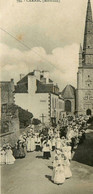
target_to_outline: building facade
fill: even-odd
[[[57,85],[54,85],[53,81],[49,78],[49,72],[45,71],[41,71],[35,70],[34,71],[28,74],[22,78],[21,79],[17,84],[15,88],[15,103],[19,106],[26,110],[33,113],[34,117],[40,120],[45,123],[48,123],[55,120],[56,123],[62,116],[64,112],[64,100],[59,95],[59,89]]]
[[[84,39],[83,48],[82,50],[82,46],[80,46],[79,57],[79,64],[77,76],[77,111],[79,116],[80,114],[87,115],[93,115],[93,24],[92,15],[91,4],[90,0],[88,0],[87,10],[86,17],[85,28]]]

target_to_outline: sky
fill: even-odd
[[[42,70],[48,70],[50,73],[50,77],[53,81],[59,85],[60,91],[68,84],[72,84],[75,88],[77,85],[77,75],[79,59],[79,51],[80,43],[83,45],[84,30],[87,4],[87,0],[60,0],[60,3],[50,2],[45,3],[41,2],[28,2],[25,0],[25,2],[19,2],[16,0],[11,0],[7,1],[5,0],[1,0],[0,5],[0,58],[0,64],[1,80],[8,81],[12,78],[14,78],[15,84],[19,79],[21,73],[26,74],[31,71],[35,69]],[[93,0],[91,0],[92,9],[93,11]],[[26,47],[23,45],[25,43]],[[12,38],[15,37],[16,39]],[[19,43],[22,42],[23,44]]]

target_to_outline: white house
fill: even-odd
[[[59,89],[57,85],[54,85],[53,81],[50,79],[49,78],[49,72],[47,71],[42,71],[34,70],[34,71],[29,73],[25,76],[21,77],[20,81],[18,81],[16,86],[15,87],[15,103],[25,109],[33,113],[34,117],[39,119],[43,122],[48,123],[52,121],[53,123],[55,119],[55,123],[56,122],[63,117],[65,113],[64,110],[64,102],[63,98],[59,96]]]

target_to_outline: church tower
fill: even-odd
[[[87,115],[93,115],[93,26],[92,13],[91,4],[90,0],[88,0],[87,10],[86,17],[85,28],[84,37],[83,50],[81,45],[80,44],[79,59],[79,64],[77,76],[77,111],[79,116],[80,114]]]

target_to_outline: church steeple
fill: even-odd
[[[90,0],[88,0],[87,10],[86,21],[90,20],[92,23],[92,13],[91,4]]]
[[[93,28],[92,13],[91,4],[90,0],[88,0],[87,10],[86,17],[85,29],[84,38],[83,51],[83,55],[84,65],[93,65]]]
[[[76,109],[78,113],[78,115],[90,115],[88,114],[93,115],[93,26],[92,15],[91,4],[90,0],[87,0],[88,2],[86,14],[85,30],[84,35],[84,39],[83,50],[81,46],[80,45],[79,56],[79,64],[77,76],[77,85],[76,102]]]
[[[79,67],[82,67],[82,47],[80,43],[79,57]]]

